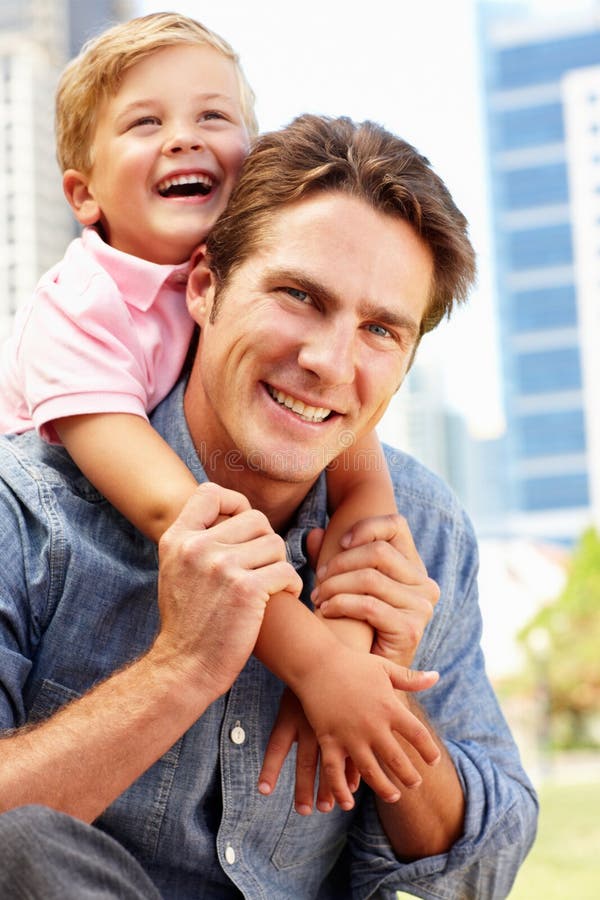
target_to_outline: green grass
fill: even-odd
[[[598,811],[600,804],[600,784],[548,784],[539,788],[540,818],[537,839],[518,876],[509,900],[597,900],[600,896],[600,818]]]

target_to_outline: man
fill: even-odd
[[[293,809],[294,761],[287,760],[276,787],[272,768],[263,795],[255,787],[283,684],[251,655],[268,597],[295,584],[289,560],[311,590],[305,535],[313,546],[327,514],[323,468],[341,451],[350,433],[358,437],[374,427],[413,359],[419,339],[466,293],[474,269],[464,219],[424,157],[377,126],[304,116],[282,131],[260,139],[243,169],[241,180],[190,277],[187,303],[201,331],[191,373],[154,412],[153,423],[203,484],[160,544],[158,586],[155,549],[95,493],[60,449],[44,446],[31,434],[2,442],[0,512],[6,549],[0,581],[0,725],[5,729],[0,765],[0,825],[0,894],[7,896],[218,898],[283,898],[393,897],[398,889],[423,897],[505,897],[534,836],[536,801],[486,677],[478,644],[480,622],[476,598],[476,547],[468,523],[447,488],[409,457],[393,450],[388,457],[402,518],[367,520],[356,527],[357,540],[331,562],[318,591],[328,614],[354,616],[376,628],[374,652],[400,664],[439,670],[438,685],[405,702],[436,735],[443,755],[436,767],[426,767],[403,738],[400,742],[420,774],[421,784],[387,805],[362,784],[353,810],[299,816]],[[294,400],[331,412],[315,424],[293,411]]]

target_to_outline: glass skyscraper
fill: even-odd
[[[0,340],[9,332],[15,311],[30,295],[40,275],[62,257],[68,242],[75,235],[75,221],[63,196],[60,175],[56,163],[53,125],[55,88],[59,74],[69,58],[78,51],[83,41],[112,23],[133,13],[135,4],[119,0],[97,0],[83,4],[75,0],[0,0]]]
[[[498,316],[507,428],[508,485],[506,500],[512,533],[571,543],[591,518],[591,482],[584,380],[582,370],[579,305],[570,183],[570,157],[565,126],[568,98],[563,85],[570,72],[600,64],[600,16],[597,12],[536,20],[516,6],[481,4],[481,42],[484,73]],[[596,285],[597,302],[600,306],[600,285]]]

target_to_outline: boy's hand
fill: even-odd
[[[295,792],[295,810],[301,815],[308,815],[312,812],[315,792],[315,782],[319,760],[319,746],[313,730],[306,717],[299,701],[290,689],[286,688],[282,696],[277,717],[269,738],[259,778],[259,791],[266,795],[271,793],[277,781],[284,762],[293,744],[297,742]],[[316,806],[322,812],[329,812],[334,806],[334,797],[327,781],[325,773],[320,771]],[[350,759],[348,759],[345,773],[347,789],[351,795],[357,790],[360,780],[357,770]]]
[[[382,658],[350,649],[340,643],[335,652],[329,653],[318,668],[306,676],[300,690],[302,707],[318,741],[321,760],[321,778],[325,777],[324,789],[318,798],[318,808],[325,812],[332,807],[331,797],[345,810],[354,806],[352,792],[357,772],[384,801],[395,802],[400,798],[399,785],[416,786],[421,782],[421,777],[398,741],[397,734],[402,735],[429,765],[436,763],[441,754],[430,733],[420,720],[411,713],[395,690],[412,691],[426,689],[437,682],[437,673],[411,671]],[[282,724],[278,718],[261,773],[261,789],[264,794],[272,790],[283,761],[295,738],[299,739],[300,767],[297,771],[301,787],[295,796],[302,806],[307,806],[316,764],[315,748],[305,727],[292,720]],[[357,771],[347,778],[347,757],[352,760]]]
[[[348,617],[368,622],[375,630],[372,652],[405,666],[411,665],[426,626],[430,620],[439,597],[439,587],[429,576],[415,546],[406,521],[401,515],[389,515],[364,519],[356,524],[345,537],[343,550],[329,561],[328,565],[317,572],[317,585],[312,597],[314,603],[326,618]],[[309,535],[308,552],[314,557],[322,537],[319,529]]]

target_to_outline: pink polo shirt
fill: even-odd
[[[51,422],[60,417],[88,413],[129,413],[144,417],[166,396],[180,374],[194,327],[186,308],[185,293],[189,264],[174,266],[151,263],[109,247],[91,227],[69,245],[63,260],[42,277],[30,302],[18,312],[12,334],[0,350],[0,433],[19,433],[35,427],[48,442],[59,442]]]

